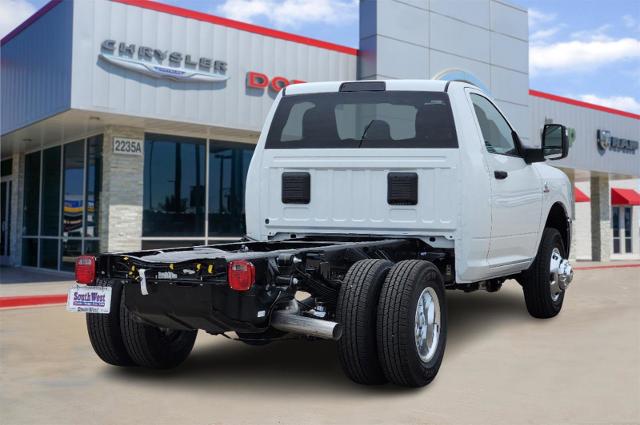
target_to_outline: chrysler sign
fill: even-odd
[[[204,57],[196,57],[176,51],[170,51],[152,48],[147,46],[131,44],[110,39],[102,41],[101,47],[102,51],[99,56],[101,59],[120,67],[157,78],[165,78],[182,81],[203,82],[221,82],[229,78],[226,74],[227,62]]]

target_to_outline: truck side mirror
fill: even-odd
[[[558,160],[564,158],[568,155],[569,146],[568,137],[568,132],[565,126],[558,124],[547,124],[543,127],[541,145],[544,158],[551,160]]]

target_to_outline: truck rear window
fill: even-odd
[[[283,96],[276,111],[267,137],[266,148],[277,149],[316,148],[454,148],[458,146],[455,128],[448,95],[442,92],[371,91],[337,92]]]

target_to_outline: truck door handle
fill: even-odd
[[[494,171],[494,177],[499,180],[505,179],[508,177],[508,173],[505,171]]]

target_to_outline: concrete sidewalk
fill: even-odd
[[[49,294],[61,294],[66,293],[69,287],[75,283],[73,273],[67,273],[43,271],[17,267],[0,267],[0,297],[40,295]]]

